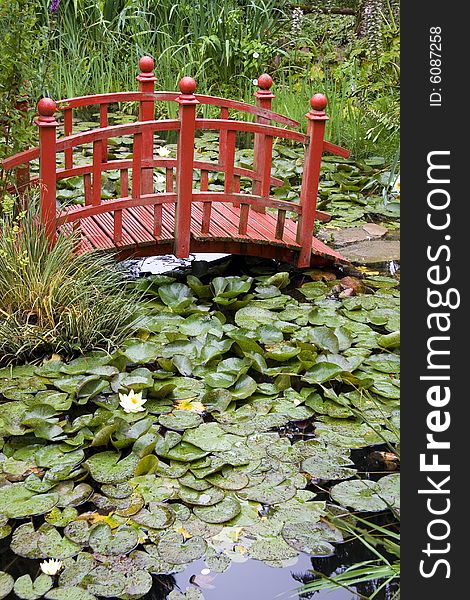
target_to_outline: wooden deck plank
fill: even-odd
[[[261,213],[250,210],[246,235],[240,234],[238,230],[241,207],[229,202],[218,202],[213,204],[209,232],[202,233],[204,203],[196,202],[192,204],[191,225],[191,235],[194,240],[210,248],[211,244],[227,243],[230,249],[230,242],[237,248],[237,242],[242,244],[234,251],[241,251],[245,244],[265,246],[270,245],[279,248],[276,255],[282,257],[282,248],[298,251],[299,247],[296,241],[297,223],[290,218],[286,218],[283,240],[276,239],[277,215],[269,212]],[[162,234],[156,239],[154,235],[154,219],[153,206],[134,207],[123,210],[123,225],[122,240],[116,244],[113,239],[114,222],[112,213],[104,213],[80,220],[81,240],[80,253],[94,249],[105,250],[127,250],[138,254],[139,247],[147,247],[155,245],[155,253],[158,254],[158,245],[168,246],[174,239],[174,228],[175,224],[174,203],[163,203],[162,208]],[[312,263],[315,255],[338,261],[345,261],[341,255],[319,240],[312,237]],[[259,254],[264,256],[264,252],[260,247]],[[73,207],[67,211],[73,212]],[[71,227],[67,224],[66,229]]]
[[[145,229],[150,235],[152,240],[158,243],[161,242],[166,242],[173,239],[173,235],[162,220],[161,234],[155,240],[153,233],[154,222],[153,207],[151,206],[144,206],[142,207],[134,207],[127,210],[132,214],[134,219],[138,220]]]

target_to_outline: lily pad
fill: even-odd
[[[207,545],[203,538],[195,536],[185,541],[183,535],[176,532],[170,531],[162,537],[157,546],[157,550],[162,559],[176,565],[180,564],[189,563],[202,557],[206,551]]]
[[[376,482],[369,480],[353,480],[342,482],[334,486],[330,490],[330,494],[333,499],[340,504],[361,511],[374,512],[386,510],[390,505],[399,509],[399,474],[394,474],[383,477]]]
[[[27,489],[23,483],[15,483],[0,488],[0,505],[4,515],[10,518],[20,518],[48,513],[59,501],[59,494],[55,493],[37,494]]]
[[[314,523],[302,522],[300,523],[286,523],[283,528],[282,535],[285,541],[291,546],[297,550],[313,556],[329,556],[334,554],[336,548],[329,542],[342,542],[343,538],[341,532],[336,528],[326,523],[320,522]]]
[[[235,498],[231,496],[227,496],[220,502],[212,506],[204,507],[194,507],[193,511],[196,516],[207,523],[216,523],[214,524],[223,523],[229,521],[238,515],[241,511],[241,507],[239,501]]]
[[[73,586],[71,587],[63,587],[55,588],[48,592],[44,597],[48,600],[96,600],[96,596],[95,596],[82,588]]]
[[[14,593],[20,598],[24,600],[37,600],[52,588],[53,584],[52,578],[48,575],[44,574],[39,575],[33,582],[29,574],[27,574],[20,577],[15,581],[14,588]]]
[[[14,580],[12,576],[7,573],[0,571],[0,598],[4,598],[10,594],[13,589],[14,585]]]
[[[160,415],[159,419],[159,423],[168,429],[172,429],[178,431],[184,431],[184,430],[197,427],[203,423],[203,420],[201,416],[195,412],[183,410],[174,410],[171,414],[165,415]]]
[[[85,464],[89,470],[93,479],[99,483],[112,484],[120,483],[130,479],[134,474],[139,460],[138,456],[131,454],[127,457],[120,460],[121,456],[118,452],[107,451],[90,456]]]
[[[92,528],[89,537],[89,544],[93,551],[105,555],[116,555],[127,554],[133,550],[138,544],[138,534],[133,528],[125,526],[120,526],[113,532],[107,523],[99,523]]]
[[[207,452],[219,452],[231,449],[234,444],[240,440],[238,437],[228,434],[222,429],[218,423],[204,423],[196,429],[186,430],[183,436],[183,441],[187,442]]]
[[[147,509],[143,509],[132,517],[132,521],[144,527],[156,529],[167,529],[174,523],[176,516],[170,506],[164,504],[154,503],[150,502]]]

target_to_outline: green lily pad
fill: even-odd
[[[236,517],[241,511],[240,503],[234,497],[226,496],[222,501],[214,505],[205,507],[194,507],[193,511],[196,516],[205,522],[218,524],[219,523],[224,523]]]
[[[182,535],[178,533],[169,531],[162,537],[157,546],[157,550],[162,559],[176,565],[191,562],[200,558],[205,554],[207,545],[203,538],[195,536],[185,541]]]
[[[282,561],[291,558],[297,557],[297,551],[290,546],[280,537],[260,537],[250,546],[249,551],[251,558],[263,561]]]
[[[185,410],[174,410],[171,414],[165,415],[160,415],[159,419],[159,423],[168,429],[172,429],[178,431],[184,431],[184,430],[197,427],[203,423],[202,417],[198,414],[194,412]]]
[[[152,342],[142,342],[127,346],[124,351],[124,355],[133,363],[140,364],[144,364],[149,363],[155,361],[159,354],[160,349],[160,345],[156,344]]]
[[[244,489],[237,492],[238,497],[244,500],[249,500],[267,505],[273,505],[282,503],[287,501],[294,497],[297,491],[295,486],[287,484],[274,485],[272,484],[264,482],[256,486],[244,488]]]
[[[241,441],[238,437],[228,434],[222,429],[218,423],[204,423],[196,429],[191,429],[184,432],[183,441],[187,442],[207,452],[219,452],[231,449],[236,442]]]
[[[235,491],[240,490],[248,486],[250,482],[248,475],[235,469],[228,470],[221,470],[223,471],[206,477],[206,481],[212,485],[220,488],[224,490]]]
[[[0,571],[0,598],[4,598],[10,594],[13,589],[14,585],[14,580],[12,576],[7,573]]]
[[[48,600],[96,600],[96,596],[95,596],[82,588],[73,586],[71,587],[63,587],[55,588],[49,591],[44,597]]]
[[[178,494],[179,498],[184,502],[192,505],[201,506],[210,506],[222,501],[226,494],[221,489],[214,487],[209,488],[200,492],[190,488],[180,487]]]
[[[329,556],[334,554],[336,548],[329,542],[343,542],[343,537],[340,531],[336,528],[326,523],[320,522],[315,523],[303,522],[298,523],[286,523],[283,528],[282,535],[285,541],[291,546],[297,550],[313,556]]]
[[[29,574],[27,574],[20,577],[15,581],[14,588],[14,593],[20,598],[24,600],[37,600],[52,588],[53,584],[52,578],[48,575],[44,574],[39,575],[33,582]]]
[[[66,537],[62,537],[55,527],[46,523],[47,524],[42,525],[38,531],[39,535],[38,542],[38,547],[42,555],[43,555],[49,558],[60,559],[64,559],[72,557],[78,554],[81,550],[81,546],[72,541]]]
[[[175,312],[181,312],[191,304],[194,299],[190,288],[184,284],[175,282],[168,285],[163,285],[158,288],[158,293],[162,301]]]
[[[89,544],[93,551],[105,555],[116,555],[127,554],[133,550],[138,544],[138,533],[132,528],[121,525],[113,532],[107,523],[99,523],[91,529],[89,537]]]
[[[136,514],[132,516],[132,521],[144,527],[156,529],[168,529],[174,522],[176,517],[174,512],[169,505],[150,502],[147,509],[143,509]]]
[[[138,456],[131,454],[127,457],[120,460],[121,456],[118,452],[107,451],[90,456],[90,457],[85,463],[93,479],[99,483],[114,484],[124,482],[133,477],[139,460]]]
[[[399,509],[399,474],[393,474],[382,478],[376,482],[369,480],[353,480],[341,482],[330,489],[330,494],[333,499],[340,504],[361,511],[374,512],[386,510],[390,505]]]
[[[29,516],[40,515],[49,512],[59,501],[59,494],[55,493],[37,494],[27,489],[23,483],[15,483],[0,488],[0,505],[4,515],[10,518],[21,518]]]

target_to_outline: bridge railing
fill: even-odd
[[[238,233],[241,240],[246,236],[250,211],[263,212],[268,208],[278,211],[275,240],[283,241],[286,212],[294,213],[298,216],[297,243],[300,247],[299,266],[309,264],[318,190],[321,158],[323,150],[348,157],[349,152],[324,140],[326,97],[318,93],[311,100],[311,109],[307,115],[308,125],[306,135],[299,131],[300,123],[272,111],[271,76],[264,74],[259,79],[255,105],[196,93],[196,82],[188,76],[180,81],[180,92],[155,92],[154,62],[150,57],[140,59],[139,91],[99,95],[70,99],[57,103],[45,97],[38,103],[39,148],[31,149],[5,160],[2,165],[7,169],[27,165],[39,157],[39,176],[29,182],[41,184],[41,215],[52,244],[58,227],[71,222],[75,231],[86,218],[108,213],[113,217],[113,241],[117,246],[121,243],[123,232],[123,210],[139,206],[153,206],[153,234],[158,239],[162,230],[162,206],[167,203],[175,204],[174,253],[182,258],[189,254],[192,206],[194,202],[202,204],[201,234],[209,233],[213,202],[231,202],[240,207]],[[271,187],[283,185],[283,181],[271,175],[273,140],[277,138],[296,141],[305,145],[305,160],[299,204],[276,199],[271,196]],[[56,181],[81,174],[84,179],[84,207],[75,207],[58,218],[56,207]],[[196,132],[202,130],[219,131],[219,154],[216,162],[195,160],[194,149]],[[110,126],[107,118],[110,103],[139,101],[139,120],[133,123]],[[92,105],[99,105],[100,126],[89,131],[73,134],[73,109]],[[253,170],[235,165],[236,132],[252,133],[254,137],[254,159]],[[163,131],[178,131],[177,158],[154,157],[154,133]],[[108,156],[108,139],[133,135],[133,159],[115,160]],[[104,171],[119,170],[120,186],[119,199],[102,202],[101,178]],[[170,101],[179,103],[178,119],[154,121],[156,101]],[[92,161],[89,165],[74,165],[74,150],[85,144],[93,144]],[[219,119],[197,118],[196,107],[202,103],[220,108]],[[209,191],[209,172],[224,172],[224,192]],[[165,193],[155,193],[153,178],[155,168],[165,169]],[[230,109],[255,116],[254,122],[230,119]],[[54,117],[58,109],[63,112],[64,137],[56,137],[60,124]],[[240,185],[241,176],[253,181],[251,194],[241,191]],[[200,190],[193,189],[193,170],[200,170]],[[57,169],[57,156],[60,152],[64,155],[63,167]]]

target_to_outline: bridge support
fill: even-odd
[[[183,77],[179,85],[181,93],[177,100],[180,106],[179,111],[180,127],[178,140],[177,153],[176,183],[177,199],[175,210],[175,242],[174,255],[179,258],[189,257],[190,245],[191,211],[193,188],[193,172],[196,106],[200,102],[195,98],[196,82],[190,77]]]
[[[139,92],[153,94],[155,90],[155,84],[156,78],[153,72],[155,61],[149,56],[144,56],[139,61],[139,65],[140,73],[136,78],[139,83]],[[154,149],[154,136],[152,131],[145,131],[142,135],[142,157],[144,161],[147,159],[153,159]],[[146,99],[140,101],[139,116],[139,121],[153,121],[155,112],[154,105],[154,98]],[[150,194],[154,192],[153,175],[153,168],[142,168],[141,194]]]
[[[253,193],[260,196],[262,192],[262,183],[261,179],[263,174],[263,167],[265,163],[266,141],[266,136],[261,134],[255,134],[254,143],[254,168],[259,179],[254,182],[253,187]],[[261,108],[271,110],[272,106],[272,100],[275,96],[271,91],[271,87],[273,83],[271,76],[265,73],[258,78],[258,85],[259,89],[255,92],[256,105]],[[256,123],[269,125],[270,121],[264,117],[256,116]],[[265,208],[259,207],[254,207],[254,212],[266,213]]]
[[[298,242],[301,246],[298,262],[298,268],[305,268],[310,266],[312,247],[312,240],[314,232],[314,224],[316,209],[321,163],[324,141],[324,134],[326,122],[329,118],[324,111],[327,105],[327,97],[322,94],[316,94],[310,99],[311,111],[305,116],[309,120],[307,132],[309,143],[306,149],[300,197],[301,209],[300,221],[298,229]]]
[[[40,180],[41,184],[40,197],[40,208],[41,220],[46,232],[50,245],[54,244],[56,236],[56,130],[58,123],[54,115],[57,109],[54,100],[47,98],[42,98],[38,104],[39,117],[35,121],[39,128],[39,143],[40,153],[39,157],[40,165]]]

